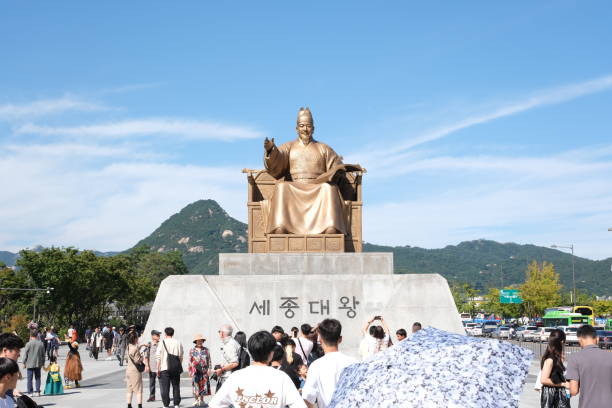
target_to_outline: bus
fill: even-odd
[[[543,317],[543,323],[544,327],[572,326],[580,325],[589,324],[589,317],[583,315],[579,313],[574,313],[563,310],[549,310]]]
[[[573,308],[573,312],[576,313],[583,315],[581,316],[586,316],[588,317],[588,321],[591,326],[595,326],[595,317],[593,308],[589,306],[576,306]]]
[[[556,307],[545,309],[545,315],[552,312],[570,313],[579,314],[588,318],[588,322],[583,324],[589,324],[595,327],[595,317],[593,308],[589,306],[574,306],[576,307],[568,306],[559,306],[561,307]]]

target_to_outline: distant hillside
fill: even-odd
[[[13,253],[6,251],[0,251],[0,261],[8,266],[14,266],[17,258],[18,254]]]
[[[364,243],[364,252],[394,252],[394,268],[396,273],[439,273],[452,282],[468,282],[480,289],[502,285],[502,267],[504,285],[521,283],[524,279],[526,267],[532,260],[553,262],[563,284],[568,292],[572,286],[571,257],[569,253],[533,245],[523,245],[485,240],[469,241],[439,249],[426,249],[408,246],[394,247]],[[218,253],[247,252],[247,225],[231,217],[213,200],[201,200],[188,205],[162,223],[150,236],[138,242],[137,246],[145,244],[158,251],[179,250],[183,255],[183,260],[192,274],[216,274],[218,270]],[[612,258],[598,261],[575,257],[575,271],[577,288],[599,295],[612,295]],[[9,265],[14,264],[17,255],[9,252],[0,252],[0,260]],[[97,253],[101,255],[112,255],[115,253]]]
[[[247,225],[231,217],[213,200],[200,200],[189,205],[165,221],[149,236],[139,242],[136,246],[147,245],[158,251],[179,250],[183,255],[183,259],[190,272],[196,274],[218,274],[218,254],[222,252],[247,252]]]
[[[364,252],[394,252],[395,273],[439,273],[451,281],[470,282],[480,288],[495,286],[499,287],[502,282],[502,268],[504,285],[520,283],[524,280],[526,267],[532,260],[552,262],[560,275],[562,283],[568,291],[572,284],[571,254],[549,248],[532,245],[521,245],[513,243],[500,243],[488,240],[474,240],[439,249],[426,249],[408,246],[400,247],[382,246],[364,243]],[[578,289],[584,289],[599,295],[609,295],[612,291],[612,275],[610,271],[612,258],[597,261],[576,257],[575,262],[576,285]]]

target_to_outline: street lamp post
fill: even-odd
[[[566,246],[552,245],[551,248],[560,249],[570,249],[572,254],[572,274],[573,288],[572,295],[573,305],[575,308],[576,304],[576,290],[575,275],[575,271],[574,250],[574,245],[572,244],[568,246]]]

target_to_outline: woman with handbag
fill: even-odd
[[[207,347],[203,346],[203,342],[206,340],[201,334],[197,334],[193,342],[194,346],[189,352],[189,373],[192,378],[192,384],[195,401],[194,406],[204,406],[204,397],[211,395],[210,389],[209,376],[211,369],[210,353]]]
[[[541,408],[570,408],[570,399],[567,392],[569,385],[564,376],[564,354],[565,334],[562,330],[554,329],[550,334],[547,348],[541,360],[541,367],[540,380],[542,385],[541,392]]]
[[[127,407],[132,408],[132,399],[135,393],[138,406],[138,408],[142,408],[143,396],[143,373],[145,370],[145,366],[144,359],[140,352],[140,348],[138,346],[138,336],[135,332],[131,332],[128,336],[127,356],[128,360],[126,370],[127,396]]]

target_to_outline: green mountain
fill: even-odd
[[[426,249],[408,246],[398,247],[382,246],[364,243],[364,252],[394,252],[395,273],[440,273],[450,281],[467,282],[481,289],[524,282],[527,265],[533,260],[540,262],[547,261],[553,263],[562,283],[568,292],[572,286],[572,254],[548,248],[531,245],[521,245],[513,243],[501,243],[482,239],[448,246],[440,249]],[[612,258],[599,261],[575,257],[575,277],[577,290],[583,289],[598,295],[608,295],[612,293],[612,277],[611,268]]]
[[[511,243],[500,243],[488,240],[469,241],[439,249],[426,249],[408,246],[394,247],[364,243],[364,252],[393,252],[395,273],[439,273],[452,282],[467,282],[480,289],[523,283],[527,266],[532,260],[553,262],[567,292],[572,286],[572,256],[568,253],[544,247]],[[247,225],[231,217],[213,200],[200,200],[187,206],[164,222],[149,236],[139,242],[137,246],[145,244],[158,251],[179,250],[183,255],[183,260],[192,274],[216,274],[218,270],[218,253],[247,252]],[[575,273],[577,290],[583,289],[598,295],[612,295],[612,258],[598,261],[575,257]],[[9,252],[0,252],[0,260],[9,265],[14,264],[17,255]]]
[[[218,270],[218,254],[230,252],[247,252],[247,225],[231,217],[213,200],[199,200],[187,206],[164,222],[149,236],[139,242],[136,246],[147,245],[156,251],[164,251],[179,250],[183,255],[183,259],[190,272],[194,274],[216,274]]]
[[[0,251],[0,262],[1,262],[8,266],[14,266],[17,258],[18,254],[13,253],[6,251]]]

